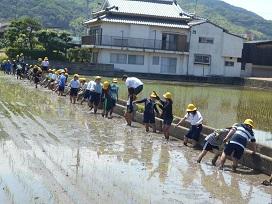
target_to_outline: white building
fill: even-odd
[[[174,1],[166,0],[106,0],[100,12],[93,13],[93,18],[85,23],[88,29],[88,35],[82,37],[82,47],[86,47],[93,48],[93,63],[114,64],[114,69],[123,70],[129,72],[151,73],[204,76],[212,75],[225,76],[240,76],[241,69],[241,65],[237,60],[241,57],[243,44],[243,39],[230,33],[224,29],[203,19],[196,19],[183,11],[179,5]]]

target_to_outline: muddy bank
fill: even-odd
[[[200,165],[194,163],[199,152],[180,146],[181,142],[173,138],[169,143],[165,143],[160,134],[146,133],[141,125],[137,123],[132,128],[125,126],[123,119],[117,115],[111,120],[105,119],[100,116],[89,113],[88,109],[79,105],[70,105],[68,98],[58,97],[43,88],[36,90],[26,82],[8,81],[0,76],[0,166],[0,203],[138,203],[217,203],[271,203],[272,191],[270,187],[260,186],[261,181],[268,177],[262,174],[256,174],[249,169],[242,167],[236,175],[227,171],[219,171],[210,164],[211,155],[209,154]]]

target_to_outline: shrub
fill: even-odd
[[[70,48],[67,53],[69,61],[72,62],[91,62],[92,58],[92,49],[86,48]]]
[[[47,52],[46,50],[42,49],[35,49],[31,50],[27,49],[9,48],[7,48],[6,53],[10,59],[11,58],[16,58],[16,55],[18,55],[21,53],[23,53],[26,58],[30,59],[35,60],[41,57],[42,58],[46,56],[50,59],[53,60],[65,61],[67,60],[65,56],[61,53],[57,52]]]

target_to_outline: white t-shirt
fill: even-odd
[[[79,80],[75,80],[73,78],[70,82],[71,89],[72,88],[79,88],[80,87],[80,83]]]
[[[95,82],[94,81],[90,81],[87,86],[87,90],[91,91],[95,90],[94,89]]]
[[[183,117],[186,118],[186,122],[187,121],[192,125],[198,125],[202,124],[203,118],[200,112],[198,111],[197,110],[195,115],[194,115],[191,113],[185,113],[187,114]]]
[[[89,84],[85,82],[82,86],[82,90],[86,90],[88,85]]]
[[[125,83],[128,88],[136,88],[144,84],[143,83],[143,82],[137,78],[135,77],[129,77],[127,78]]]
[[[49,61],[42,61],[42,66],[44,67],[48,67],[49,65]]]

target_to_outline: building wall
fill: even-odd
[[[240,38],[226,33],[220,28],[210,23],[204,23],[199,25],[193,26],[191,29],[191,33],[189,57],[189,75],[202,76],[212,75],[229,76],[239,77],[241,72],[241,64],[237,62],[237,58],[241,57],[242,52],[243,40]],[[209,65],[197,64],[194,63],[195,58],[195,54],[209,55],[211,57],[211,61]],[[213,39],[213,43],[200,43],[199,40],[200,37],[210,38]],[[225,66],[225,62],[226,60],[234,62],[234,66]]]
[[[121,64],[115,63],[114,65],[114,69],[117,70],[123,70],[129,72],[153,73],[171,74],[186,75],[188,55],[167,54],[166,53],[144,52],[139,52],[127,50],[117,50],[105,49],[101,49],[98,53],[98,61],[99,63],[108,64],[112,64],[110,59],[111,53],[125,54],[130,55],[144,55],[144,64],[142,65],[136,65],[125,63],[127,64]],[[177,59],[176,73],[172,73],[166,72],[162,73],[161,70],[162,57],[175,58]],[[155,56],[159,57],[159,64],[157,65],[153,65],[153,56]]]

